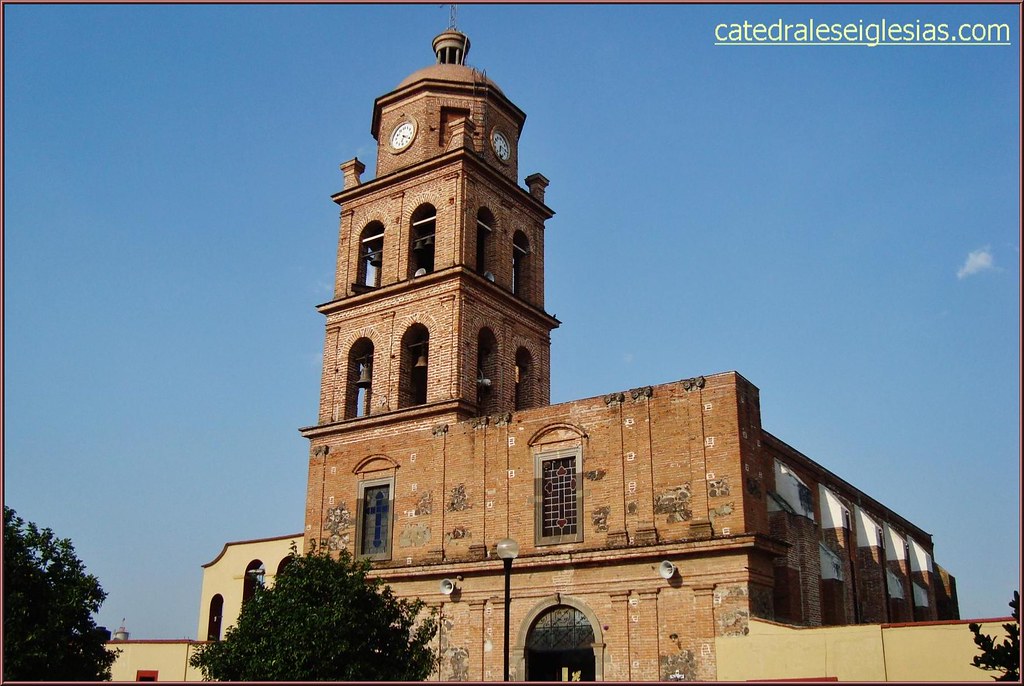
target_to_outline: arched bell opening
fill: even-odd
[[[412,215],[411,224],[409,235],[410,244],[409,277],[416,277],[425,275],[434,271],[434,267],[436,228],[436,210],[433,205],[425,204],[417,208]]]
[[[426,327],[421,324],[415,324],[407,330],[402,339],[401,350],[401,363],[400,367],[401,381],[399,389],[399,408],[406,408],[427,403],[427,391],[429,360],[429,333]]]
[[[475,383],[477,388],[477,401],[478,415],[482,416],[498,412],[498,359],[497,340],[491,329],[484,327],[479,331],[477,349],[477,367]]]

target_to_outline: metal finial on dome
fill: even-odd
[[[470,41],[466,35],[454,29],[449,29],[435,37],[432,44],[435,52],[437,64],[449,64],[464,65],[470,46]]]
[[[450,3],[450,10],[448,30],[457,30],[457,3]]]

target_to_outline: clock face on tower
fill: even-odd
[[[397,125],[394,129],[390,137],[390,144],[393,150],[398,151],[403,150],[409,146],[414,138],[416,133],[416,127],[413,121],[406,120]]]
[[[496,129],[493,129],[491,136],[491,142],[495,153],[501,161],[505,162],[509,161],[511,148],[507,138],[503,133]]]

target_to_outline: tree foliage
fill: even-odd
[[[438,628],[433,614],[416,623],[425,603],[400,599],[379,579],[368,579],[369,561],[356,561],[344,550],[337,559],[325,550],[315,551],[296,558],[279,572],[272,588],[259,588],[242,609],[236,625],[228,629],[223,641],[204,644],[190,659],[192,666],[201,669],[206,679],[241,681],[329,681],[425,680],[436,664],[436,653],[429,645]]]
[[[985,670],[1002,672],[1001,676],[993,677],[996,681],[1019,681],[1020,663],[1019,628],[1019,593],[1015,590],[1009,606],[1013,609],[1012,615],[1014,622],[1001,625],[1008,635],[1001,644],[996,644],[996,638],[982,633],[979,623],[970,623],[969,628],[973,635],[973,639],[981,654],[973,657],[973,665]]]
[[[116,654],[105,647],[106,637],[99,633],[92,617],[99,609],[106,595],[95,576],[86,573],[84,565],[76,555],[70,539],[58,539],[52,531],[21,519],[12,508],[4,506],[3,581],[4,585],[3,640],[3,680],[88,681],[109,679]]]

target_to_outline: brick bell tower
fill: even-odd
[[[486,75],[463,64],[470,45],[466,35],[450,29],[434,38],[435,64],[415,72],[374,103],[371,132],[378,142],[376,179],[360,181],[364,166],[357,158],[343,164],[344,189],[331,198],[342,207],[333,300],[317,308],[327,319],[318,425],[343,428],[370,420],[396,422],[428,415],[448,415],[453,421],[548,404],[550,331],[560,323],[544,311],[543,256],[544,222],[554,214],[543,202],[547,179],[536,173],[525,179],[528,191],[517,186],[518,142],[526,116]]]
[[[435,63],[414,73],[374,103],[371,132],[378,142],[376,179],[361,181],[365,166],[356,158],[342,164],[344,188],[331,198],[341,206],[334,298],[316,309],[327,317],[318,423],[300,431],[311,440],[311,466],[306,528],[314,541],[328,509],[316,464],[354,461],[340,455],[343,446],[375,441],[374,436],[406,434],[419,428],[548,405],[550,376],[550,333],[560,322],[544,311],[544,222],[554,214],[543,202],[548,179],[536,173],[525,178],[527,189],[518,186],[518,143],[526,115],[484,74],[464,64],[470,39],[456,30],[444,31],[433,40]],[[353,473],[343,464],[332,469]],[[388,453],[386,440],[377,450]]]

